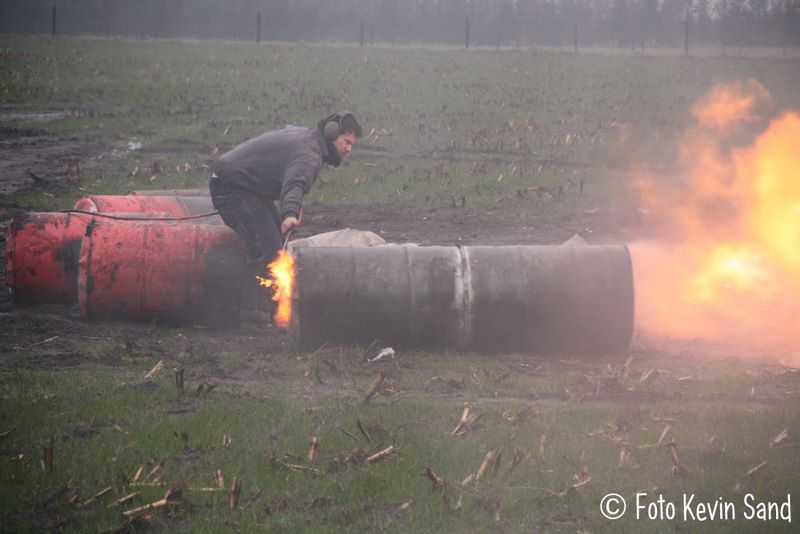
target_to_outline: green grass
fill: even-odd
[[[598,507],[605,493],[616,492],[633,501],[638,491],[680,503],[683,494],[696,494],[698,500],[735,502],[741,515],[744,494],[779,502],[798,490],[796,440],[800,417],[795,403],[800,375],[731,361],[672,362],[637,353],[626,375],[621,356],[592,361],[513,354],[491,358],[476,354],[402,352],[382,366],[388,377],[368,404],[361,397],[381,366],[361,362],[358,348],[330,347],[312,354],[295,353],[273,339],[216,336],[185,330],[119,323],[63,323],[79,331],[40,344],[49,320],[32,316],[16,320],[4,338],[6,355],[0,368],[0,430],[9,433],[0,440],[0,496],[4,524],[15,530],[59,528],[69,531],[106,530],[123,525],[122,511],[160,499],[169,486],[183,482],[181,500],[152,515],[148,523],[162,529],[197,532],[275,530],[360,532],[387,529],[394,531],[600,531],[658,532],[684,524],[680,521],[656,522],[629,516],[617,522],[604,521]],[[752,523],[740,519],[702,525],[713,530],[790,530],[784,522]],[[502,450],[496,471],[491,466],[481,480],[462,486],[463,479],[476,472],[488,451]],[[465,406],[483,417],[464,436],[450,436]],[[363,454],[380,444],[393,445],[395,453],[383,461],[365,462]],[[235,476],[242,481],[240,509],[228,510],[228,489]],[[42,472],[42,447],[54,439],[54,472]],[[674,439],[686,476],[674,475],[669,443]],[[446,490],[436,489],[423,472],[428,466],[446,481]],[[225,491],[199,491],[216,485],[214,471],[221,469],[227,486]],[[173,368],[185,368],[186,387],[182,393],[175,386]],[[114,500],[138,490],[142,493],[124,507],[109,506]],[[161,358],[166,367],[149,382],[142,377]],[[306,459],[311,436],[321,438],[315,460]],[[141,465],[149,486],[130,482]],[[584,488],[572,490],[583,471],[592,478]],[[209,381],[217,384],[213,391],[197,393],[197,386]],[[769,442],[787,428],[790,436],[773,447]],[[91,497],[109,485],[113,490],[94,501]],[[748,470],[766,461],[760,472],[747,477]],[[640,380],[650,366],[658,370],[649,379]],[[163,462],[157,474],[147,478],[150,469]],[[373,441],[359,431],[359,422]],[[411,500],[407,511],[397,510]]]
[[[182,41],[161,42],[7,36],[0,37],[0,93],[5,104],[33,110],[65,110],[65,119],[44,123],[19,123],[15,126],[42,128],[57,135],[102,143],[102,158],[81,174],[78,184],[87,192],[119,193],[136,188],[205,187],[208,164],[221,152],[256,134],[287,123],[311,124],[337,107],[354,110],[366,129],[360,148],[348,166],[323,173],[324,187],[315,187],[310,198],[333,204],[392,202],[413,209],[430,210],[458,204],[463,195],[467,211],[484,210],[501,202],[512,213],[543,207],[524,198],[537,188],[560,190],[568,201],[555,209],[568,211],[582,205],[606,203],[609,169],[624,167],[632,160],[671,161],[670,144],[687,119],[689,106],[717,82],[755,78],[769,90],[779,108],[800,107],[796,54],[768,58],[700,55],[694,57],[593,53],[575,54],[537,50],[466,50],[434,48],[368,48]],[[63,207],[83,193],[75,187],[64,194]],[[130,141],[143,143],[140,152],[127,151]],[[578,198],[580,181],[585,182],[588,199]],[[149,171],[155,161],[164,169],[160,172]]]

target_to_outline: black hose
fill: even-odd
[[[120,216],[111,214],[70,209],[71,210],[61,210],[62,213],[70,213],[81,214],[118,220],[152,221],[182,221],[198,219],[218,215],[218,211],[201,214],[182,217],[140,217]]]

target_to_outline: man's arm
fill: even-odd
[[[282,221],[281,231],[284,235],[292,228],[300,224],[302,217],[302,203],[304,195],[308,193],[321,168],[321,159],[315,158],[311,155],[305,154],[292,161],[287,167],[281,194],[280,207],[280,214]]]

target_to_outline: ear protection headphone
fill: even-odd
[[[325,124],[323,128],[323,134],[326,139],[332,142],[342,133],[342,121],[347,117],[353,115],[349,112],[343,110],[332,115],[325,120]]]

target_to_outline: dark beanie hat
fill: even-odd
[[[357,138],[362,136],[362,130],[361,126],[353,115],[349,113],[345,115],[341,121],[341,128],[342,132],[346,132],[351,131],[355,133]]]

